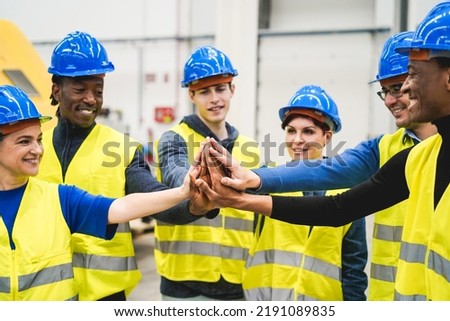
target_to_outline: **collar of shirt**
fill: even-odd
[[[410,138],[414,143],[414,145],[419,144],[417,143],[421,142],[421,141],[414,132],[410,129],[405,129],[404,136],[403,134],[403,139],[402,141],[404,145]]]

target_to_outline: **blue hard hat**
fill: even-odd
[[[414,34],[412,41],[409,45],[399,46],[396,51],[402,54],[408,54],[411,50],[415,51],[424,50],[431,50],[431,57],[450,57],[449,50],[450,52],[450,2],[443,2],[436,5],[427,15],[418,26]]]
[[[338,112],[337,106],[333,99],[319,86],[315,85],[307,85],[300,88],[291,98],[287,106],[280,108],[279,112],[279,116],[282,122],[284,121],[286,116],[291,110],[302,109],[310,110],[319,116],[324,116],[330,120],[330,127],[333,132],[337,132],[341,130],[342,124]]]
[[[378,73],[375,80],[371,81],[371,83],[394,77],[399,76],[404,74],[406,75],[408,71],[408,57],[399,53],[395,51],[398,46],[406,46],[410,45],[413,37],[414,33],[413,31],[405,31],[393,35],[385,42],[380,58],[378,66]]]
[[[10,124],[14,124],[20,121],[34,119],[39,119],[42,123],[49,120],[53,117],[47,116],[42,116],[38,111],[35,105],[27,95],[20,89],[14,86],[9,85],[0,86],[0,126]]]
[[[103,74],[114,70],[114,66],[108,59],[107,53],[103,45],[90,35],[86,33],[78,31],[76,31],[65,36],[55,47],[51,59],[51,64],[48,69],[48,72],[55,75],[73,77],[93,75]]]
[[[185,64],[184,69],[184,78],[181,83],[182,87],[188,87],[190,83],[209,77],[219,75],[226,75],[237,76],[238,74],[237,70],[233,67],[231,62],[225,54],[219,50],[211,46],[204,46],[195,50]]]

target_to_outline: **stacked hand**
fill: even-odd
[[[259,188],[260,184],[260,179],[258,175],[251,171],[241,166],[232,156],[225,148],[212,138],[206,140],[211,144],[209,150],[211,158],[212,157],[219,162],[225,167],[226,173],[224,177],[221,181],[222,184],[240,191],[244,191],[247,189],[254,189]]]
[[[198,193],[197,198],[205,199],[214,204],[215,207],[230,207],[240,200],[241,192],[222,184],[223,180],[229,178],[232,173],[227,166],[233,160],[229,154],[222,154],[225,150],[216,142],[210,139],[207,139],[203,147],[200,163],[201,169],[201,174],[195,183],[198,188]],[[216,156],[211,155],[213,152]],[[216,148],[220,150],[218,152]]]
[[[252,187],[254,188],[259,187],[260,181],[258,175],[240,166],[238,162],[233,159],[229,152],[213,139],[207,138],[202,145],[197,157],[197,167],[199,175],[195,181],[196,188],[192,189],[191,202],[200,204],[199,207],[206,207],[210,209],[228,207],[255,212],[270,216],[272,211],[272,199],[270,196],[249,194],[245,193],[245,189]]]
[[[198,153],[195,157],[193,166],[191,167],[190,171],[197,174],[192,176],[194,179],[194,188],[191,184],[189,210],[191,214],[202,216],[206,214],[210,211],[217,207],[215,203],[209,200],[205,194],[195,185],[195,181],[199,179],[206,182],[207,184],[211,185],[211,180],[208,169],[207,165],[206,160],[203,156],[203,150],[205,146],[203,142]]]

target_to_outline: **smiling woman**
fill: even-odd
[[[10,86],[4,86],[0,100],[1,111],[0,118],[0,176],[4,178],[8,178],[12,185],[8,186],[3,185],[3,188],[14,188],[22,185],[27,182],[28,176],[34,176],[38,174],[39,165],[39,161],[43,152],[41,143],[42,135],[39,123],[49,121],[51,117],[42,116],[37,110],[34,104],[17,88]],[[19,176],[19,179],[14,179],[9,176]]]
[[[39,121],[33,123],[29,121],[29,125],[25,128],[13,132],[1,138],[0,151],[1,158],[0,165],[1,166],[0,171],[3,177],[7,177],[13,169],[14,176],[21,176],[22,180],[13,180],[16,184],[21,185],[26,182],[29,176],[37,176],[39,169],[39,161],[43,151],[41,143],[42,136]],[[7,168],[6,172],[2,171]]]

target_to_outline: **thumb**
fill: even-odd
[[[207,197],[210,197],[214,195],[214,193],[210,188],[208,184],[202,179],[197,179],[195,182],[195,184],[200,191],[204,193]]]
[[[191,165],[188,171],[188,173],[189,173],[196,177],[197,175],[198,177],[201,169],[201,166],[199,165]]]
[[[228,177],[222,177],[221,180],[221,184],[234,189],[239,190],[238,187],[238,183],[237,183],[232,179]]]
[[[200,178],[195,180],[195,184],[200,190],[204,191],[208,189],[209,187],[207,183],[202,179],[201,180]]]

